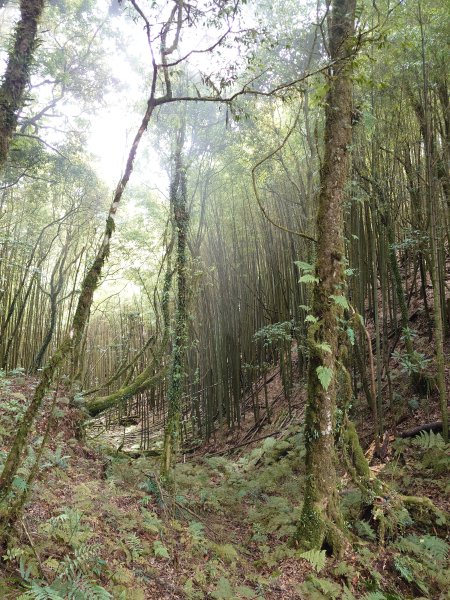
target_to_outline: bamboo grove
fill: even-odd
[[[280,28],[270,31],[271,10],[262,2],[257,26],[238,29],[248,7],[237,2],[212,2],[210,8],[174,1],[159,22],[148,7],[131,0],[109,8],[109,19],[128,19],[142,40],[138,72],[145,73],[145,94],[132,109],[136,117],[127,164],[109,203],[110,192],[93,167],[83,123],[58,116],[59,105],[78,101],[91,110],[101,110],[101,89],[117,85],[108,73],[107,48],[120,34],[120,25],[105,26],[92,2],[48,2],[41,20],[42,46],[32,39],[22,59],[10,43],[24,34],[19,24],[8,41],[11,57],[21,62],[20,82],[11,84],[7,69],[0,92],[0,129],[2,141],[0,205],[0,367],[4,373],[23,372],[40,379],[41,392],[14,457],[5,459],[0,498],[11,497],[11,484],[23,457],[32,417],[43,418],[42,400],[55,384],[66,388],[72,402],[82,409],[83,428],[124,429],[123,445],[160,451],[164,439],[162,474],[167,476],[181,449],[185,452],[250,419],[257,423],[272,419],[266,379],[279,368],[289,420],[293,391],[308,383],[316,404],[306,417],[321,431],[325,412],[340,409],[350,421],[363,404],[370,406],[377,447],[383,442],[385,409],[408,401],[395,395],[391,365],[408,380],[412,393],[439,399],[443,436],[448,439],[444,346],[450,332],[448,253],[450,244],[449,153],[450,122],[444,5],[434,0],[418,0],[393,6],[334,0],[330,14],[319,2],[316,19],[308,19],[317,6],[283,1],[275,12]],[[237,65],[227,64],[220,79],[189,64],[182,46],[185,30],[192,36],[205,18],[215,40],[201,51],[210,60],[227,42]],[[318,493],[317,482],[328,456],[330,475],[335,463],[333,448],[310,448],[309,467],[312,485],[303,512],[312,511],[337,489],[334,475]],[[316,514],[320,526],[315,540],[305,516],[297,533],[312,546],[337,545],[335,532]],[[163,186],[145,179],[149,149],[159,149]],[[351,402],[334,380],[341,360],[345,365]],[[20,2],[23,18],[40,19],[40,3]],[[434,354],[425,356],[414,344],[419,333],[433,340]],[[324,209],[327,186],[340,194],[339,203]],[[426,331],[415,331],[420,297],[425,313]],[[331,507],[326,517],[341,529],[339,510]],[[341,179],[336,183],[327,178],[339,162]],[[327,235],[339,229],[338,253]],[[332,394],[335,400],[320,417],[318,410]],[[45,138],[54,120],[62,130]],[[287,26],[292,9],[304,13]],[[238,60],[233,44],[244,47]],[[37,91],[49,80],[50,91]],[[25,498],[14,499],[18,511]],[[35,16],[25,12],[36,3]],[[17,92],[9,99],[8,86]]]

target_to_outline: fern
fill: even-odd
[[[193,521],[189,524],[189,531],[194,543],[198,543],[204,539],[204,526],[201,522]]]
[[[343,594],[342,592],[341,600],[356,600],[355,597],[348,587],[344,585]]]
[[[143,511],[143,527],[151,533],[155,534],[159,534],[164,528],[162,521],[160,520],[154,512],[147,511]]]
[[[26,599],[41,600],[64,600],[64,596],[60,595],[60,593],[51,586],[40,586],[37,582],[33,582],[29,590],[23,594],[20,598]]]
[[[299,557],[304,559],[308,561],[312,566],[316,572],[320,572],[325,566],[326,562],[326,550],[310,550],[299,554]]]
[[[440,433],[435,434],[433,431],[427,432],[422,430],[419,435],[414,438],[413,444],[418,446],[425,450],[433,448],[443,449],[446,444]]]
[[[238,553],[232,544],[226,544],[222,545],[218,544],[214,544],[213,548],[216,555],[225,562],[229,564],[235,564],[239,557]]]
[[[425,559],[431,562],[445,563],[449,552],[449,545],[443,540],[435,536],[428,535],[420,536],[409,535],[400,539],[396,544],[397,549],[408,554],[413,554],[420,559]]]
[[[58,446],[56,450],[53,453],[51,450],[47,450],[47,460],[42,464],[41,469],[45,469],[50,468],[54,466],[58,466],[64,470],[69,466],[68,460],[71,457],[68,455],[62,455],[63,450],[61,446]]]
[[[148,479],[143,483],[139,487],[144,490],[148,494],[153,495],[158,505],[162,506],[164,503],[161,493],[160,487],[157,482],[154,476],[149,473]]]
[[[374,540],[376,539],[376,534],[374,530],[368,522],[363,520],[362,520],[355,522],[355,527],[357,532],[359,536],[373,541]]]
[[[58,579],[50,585],[41,585],[36,582],[32,582],[29,590],[20,597],[24,599],[41,600],[110,600],[113,598],[106,589],[92,582],[85,578],[78,576],[79,577],[65,583]]]
[[[394,564],[395,568],[403,579],[408,582],[410,583],[414,580],[414,576],[407,564],[400,558],[402,557],[396,557],[394,560]]]
[[[224,577],[221,577],[218,582],[215,591],[210,595],[217,600],[235,600],[236,597],[229,580]]]
[[[153,544],[153,550],[154,554],[156,557],[165,558],[171,558],[167,549],[159,540],[155,540]]]
[[[67,590],[67,596],[63,596],[76,600],[110,600],[113,598],[108,591],[102,587],[84,578],[79,578],[71,583],[71,585]]]
[[[327,579],[320,579],[310,574],[305,581],[296,588],[300,594],[300,597],[310,600],[336,600],[342,597],[341,595],[342,591],[341,586]]]
[[[60,578],[62,579],[73,580],[80,574],[86,574],[91,571],[98,572],[98,565],[104,563],[98,557],[99,545],[82,544],[74,549],[74,557],[66,556],[62,563],[62,572]]]
[[[315,587],[318,589],[328,598],[337,599],[340,595],[341,590],[340,586],[333,582],[328,580],[315,577],[310,577],[311,580]]]
[[[139,538],[135,533],[131,533],[123,540],[126,546],[130,553],[130,557],[132,561],[138,560],[144,551],[141,540]]]

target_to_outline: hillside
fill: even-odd
[[[1,596],[4,600],[20,598],[52,598],[49,586],[72,584],[73,598],[153,599],[158,598],[214,598],[219,599],[256,598],[288,600],[297,598],[394,599],[447,597],[448,541],[444,513],[449,511],[448,450],[439,434],[422,434],[404,440],[394,435],[434,418],[438,412],[435,398],[424,399],[407,414],[398,415],[394,405],[385,462],[372,461],[372,471],[393,489],[405,494],[429,496],[442,512],[441,519],[426,509],[414,515],[389,513],[389,498],[382,499],[387,523],[384,543],[375,540],[381,523],[358,513],[360,494],[344,475],[340,484],[347,524],[357,535],[342,557],[328,557],[325,552],[302,556],[290,543],[299,515],[304,475],[303,415],[304,399],[303,386],[299,383],[292,399],[292,417],[288,413],[277,369],[269,385],[273,421],[257,427],[249,422],[236,432],[218,431],[215,441],[185,455],[176,469],[176,497],[166,492],[159,481],[159,457],[131,458],[96,438],[79,441],[80,412],[69,407],[61,389],[58,393],[59,424],[51,429],[49,447],[44,451],[37,485],[14,532],[2,569]],[[18,418],[35,381],[18,373],[1,379],[3,412],[1,418],[3,449],[7,447],[8,433]],[[32,441],[37,447],[41,431],[36,431]],[[363,429],[363,438],[370,442],[370,431]],[[364,424],[363,412],[356,419]]]

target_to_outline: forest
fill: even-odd
[[[0,0],[0,600],[242,600],[446,600],[449,596],[450,447],[447,421],[450,378],[450,208],[449,3],[441,0]]]

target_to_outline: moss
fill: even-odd
[[[300,520],[294,539],[294,543],[303,550],[320,549],[324,548],[334,555],[340,556],[347,543],[347,537],[345,532],[339,504],[337,499],[331,499],[327,511],[330,516],[324,516],[322,509],[318,509],[310,499],[305,499]]]
[[[96,398],[86,403],[85,408],[91,417],[93,417],[108,409],[125,402],[136,394],[149,389],[153,386],[160,382],[165,375],[167,371],[166,367],[161,368],[156,374],[151,375],[156,367],[153,362],[129,385],[107,396]]]
[[[174,227],[177,243],[176,259],[177,291],[176,301],[177,303],[170,372],[168,384],[168,418],[165,430],[163,452],[161,464],[161,476],[171,479],[171,473],[181,442],[181,401],[183,386],[185,351],[187,344],[187,283],[186,274],[187,252],[187,229],[189,221],[189,216],[187,209],[186,171],[183,166],[182,153],[184,134],[183,127],[180,131],[175,154],[174,176],[171,184],[170,197],[174,220]],[[163,311],[168,309],[163,305]]]
[[[110,214],[107,219],[106,224],[105,232],[107,236],[111,237],[113,233],[115,230],[115,222],[112,216]]]
[[[351,421],[348,421],[344,433],[344,442],[350,453],[351,459],[356,471],[357,475],[368,481],[370,480],[370,470],[368,462],[361,447],[356,429],[354,425]]]
[[[294,538],[296,543],[302,550],[318,549],[322,548],[326,532],[326,526],[325,522],[318,512],[313,507],[311,503],[305,500],[300,521]]]
[[[37,28],[44,6],[44,0],[31,0],[20,3],[21,17],[16,27],[14,45],[9,53],[7,66],[0,90],[0,169],[5,164],[10,144],[16,128],[18,116],[23,104],[25,90],[29,81],[29,72],[37,37]]]

